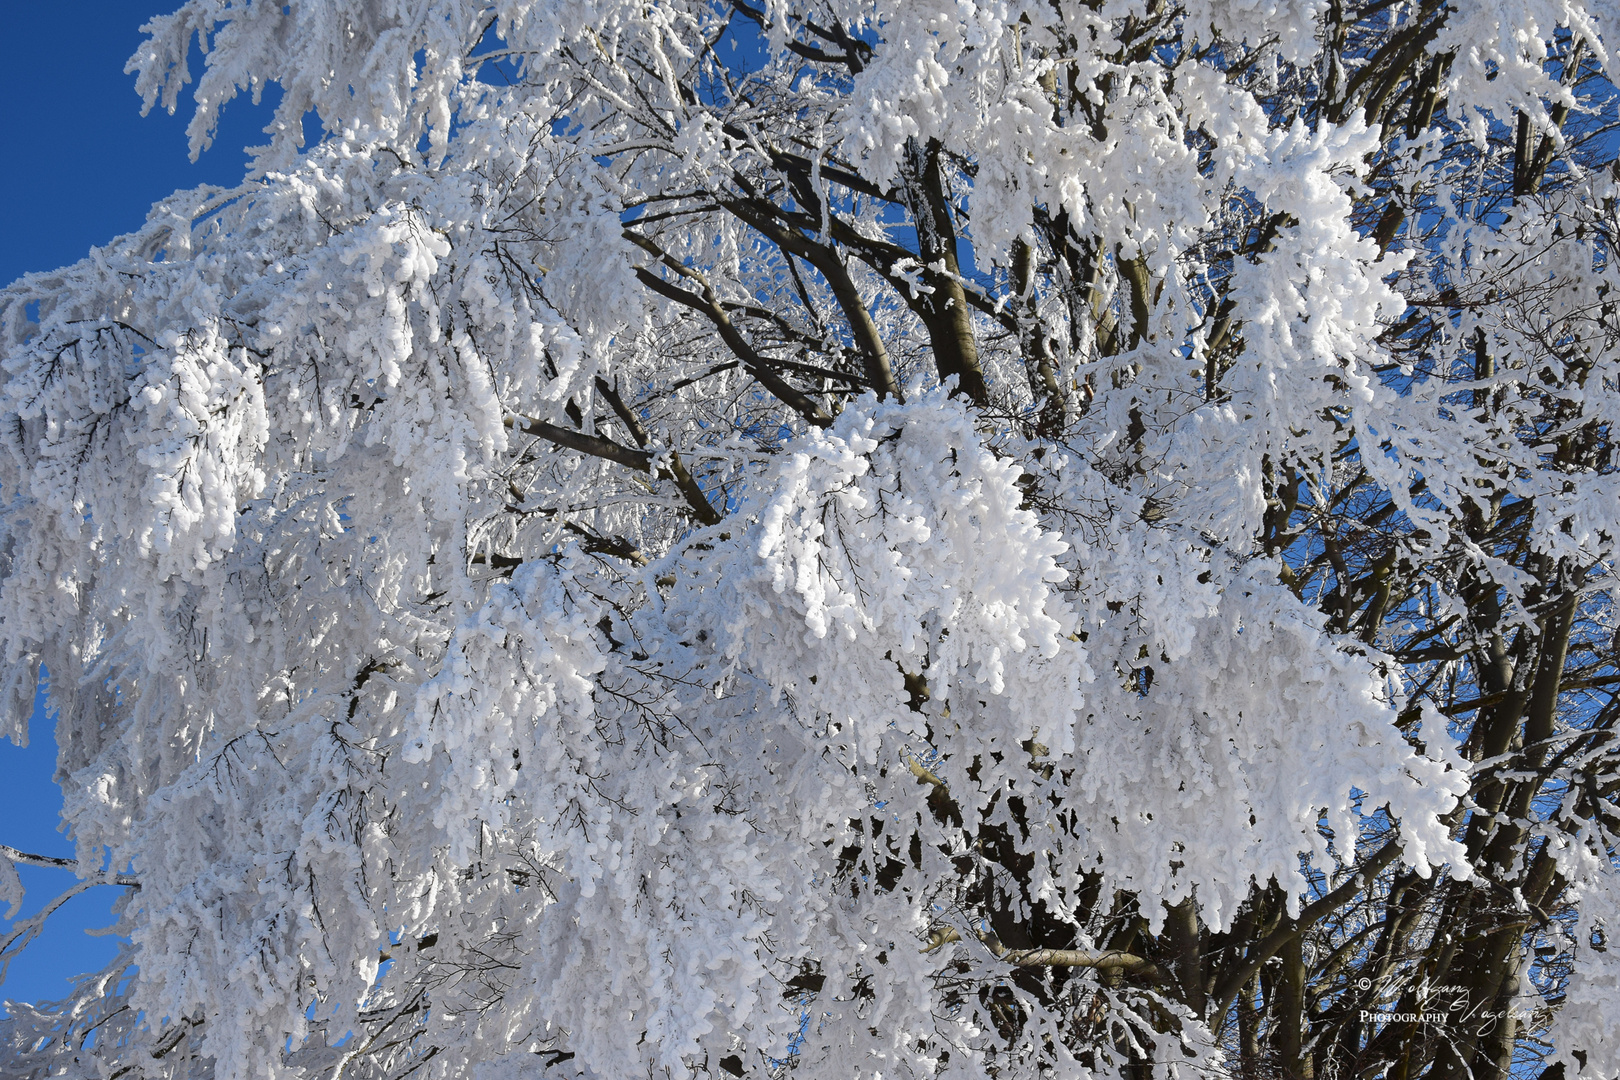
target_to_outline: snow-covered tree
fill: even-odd
[[[1614,1078],[1620,1071],[1616,577],[1620,334],[1614,61],[1620,9],[1572,0],[729,0],[196,0],[156,21],[129,67],[149,107],[177,107],[196,40],[194,151],[235,96],[280,84],[280,106],[241,186],[177,192],[136,233],[0,292],[0,610],[6,734],[22,741],[40,670],[48,671],[79,890],[120,889],[121,956],[62,1003],[8,1006],[0,1071],[14,1077],[1023,1077]],[[0,847],[0,893],[15,901],[25,852]],[[0,963],[37,933],[42,915],[14,926]]]

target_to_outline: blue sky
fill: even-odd
[[[194,165],[188,159],[184,132],[189,102],[174,117],[157,110],[142,119],[133,76],[123,74],[124,65],[142,39],[139,27],[154,15],[174,10],[181,0],[84,0],[71,4],[40,0],[11,0],[4,5],[7,31],[0,45],[0,99],[9,105],[10,149],[0,173],[0,207],[4,208],[4,235],[0,247],[0,283],[7,283],[25,272],[54,269],[83,257],[91,247],[141,226],[150,205],[178,188],[240,181],[245,160],[241,147],[266,141],[259,131],[270,118],[270,101],[256,107],[242,97],[225,109],[219,139]],[[195,76],[202,68],[194,45],[191,68]],[[70,42],[71,63],[63,54]]]
[[[4,4],[6,32],[0,39],[0,100],[7,102],[11,135],[0,177],[4,230],[0,237],[0,286],[27,272],[49,270],[83,258],[92,246],[139,227],[152,203],[179,188],[240,181],[245,160],[241,147],[265,141],[260,133],[274,106],[269,98],[255,109],[244,97],[226,109],[215,145],[194,164],[188,161],[184,113],[140,115],[140,101],[122,67],[142,39],[138,29],[149,17],[175,9],[182,0],[81,0],[72,4],[41,0],[10,0]],[[115,889],[97,889],[75,899],[53,916],[45,932],[11,966],[0,999],[45,1000],[63,997],[71,975],[98,969],[115,953],[113,940],[84,934],[85,929],[108,925]],[[0,842],[41,854],[71,856],[71,845],[57,829],[62,795],[52,780],[56,750],[50,724],[36,706],[30,745],[22,750],[0,739]],[[29,896],[21,917],[31,914],[73,879],[68,872],[20,868]],[[202,69],[194,47],[193,74]],[[0,941],[9,924],[0,919]]]

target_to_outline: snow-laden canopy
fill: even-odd
[[[123,887],[121,959],[61,1005],[12,1006],[0,1071],[23,1076],[1104,1076],[1302,1075],[1503,1076],[1516,1059],[1606,1078],[1620,1068],[1613,748],[1617,381],[1609,9],[1529,0],[1396,3],[875,2],[195,0],[150,26],[130,69],[149,106],[177,107],[198,39],[194,149],[233,97],[280,84],[280,106],[242,186],[176,193],[134,234],[0,292],[0,631],[9,678],[0,729],[23,740],[39,670],[48,669],[81,884]],[[1420,1012],[1445,985],[1450,1025],[1366,1021],[1367,1010]]]

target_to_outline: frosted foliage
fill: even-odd
[[[1479,193],[1515,115],[1556,161],[1570,108],[1605,72],[1609,13],[1569,3],[1381,7],[1350,26],[1339,3],[786,2],[194,0],[152,23],[129,68],[149,109],[191,103],[194,154],[232,98],[280,84],[280,106],[241,186],[176,192],[133,234],[0,291],[0,732],[24,742],[39,671],[47,670],[80,888],[119,888],[120,959],[61,1004],[14,1005],[0,1028],[0,1073],[33,1077],[760,1077],[1196,1077],[1291,1074],[1384,1044],[1347,1021],[1353,976],[1375,972],[1394,996],[1431,961],[1376,948],[1444,948],[1444,919],[1396,895],[1511,929],[1489,1000],[1538,1003],[1508,1038],[1584,1077],[1620,1070],[1614,850],[1612,564],[1620,488],[1606,441],[1620,406],[1609,262],[1612,173],[1568,163],[1494,202]],[[1381,92],[1375,42],[1396,49],[1445,51]],[[0,848],[0,909],[21,902],[23,852]],[[1423,1049],[1439,1080],[1501,1048]],[[39,928],[25,919],[0,944],[1,964]],[[1399,85],[1415,119],[1377,111]]]
[[[1019,507],[1016,466],[982,446],[966,411],[934,395],[906,405],[847,410],[828,433],[789,448],[756,525],[705,560],[706,572],[691,576],[684,630],[710,641],[731,663],[762,678],[798,712],[840,731],[848,762],[940,757],[935,771],[953,792],[980,788],[978,811],[990,813],[998,793],[968,776],[976,752],[1034,741],[1097,815],[1062,847],[1077,868],[1100,864],[1119,885],[1174,905],[1197,891],[1211,923],[1230,917],[1247,888],[1230,870],[1241,865],[1262,879],[1293,877],[1301,850],[1332,860],[1316,824],[1324,810],[1338,835],[1354,835],[1352,791],[1375,791],[1410,828],[1407,849],[1422,868],[1457,854],[1445,829],[1422,827],[1450,809],[1463,788],[1443,764],[1412,753],[1392,727],[1392,688],[1361,651],[1339,647],[1276,581],[1274,566],[1200,561],[1195,544],[1169,542],[1161,530],[1136,528],[1114,538],[1109,550],[1079,552],[1072,575],[1056,562],[1069,547]],[[1164,663],[1153,696],[1144,699],[1092,674],[1094,661],[1112,666],[1145,637]],[[918,712],[909,708],[900,670],[923,672],[935,699]],[[1058,805],[1033,773],[1006,778],[1029,806]],[[1122,633],[1106,606],[1129,597],[1142,625]],[[1127,813],[1144,781],[1173,790]],[[1031,811],[1030,830],[1057,833],[1057,813],[1045,824]]]

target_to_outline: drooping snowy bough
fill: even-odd
[[[281,84],[278,118],[241,187],[176,193],[133,235],[0,292],[0,637],[7,653],[4,732],[21,741],[40,670],[48,671],[80,888],[122,888],[120,959],[62,1003],[8,1006],[0,1073],[32,1077],[1064,1077],[1613,1077],[1620,1071],[1614,554],[1620,495],[1612,444],[1620,414],[1611,9],[1531,0],[1246,4],[774,1],[195,0],[150,26],[131,68],[149,105],[177,106],[192,40],[206,44],[191,138],[201,147],[232,96]],[[0,889],[15,900],[23,852],[2,848]]]

